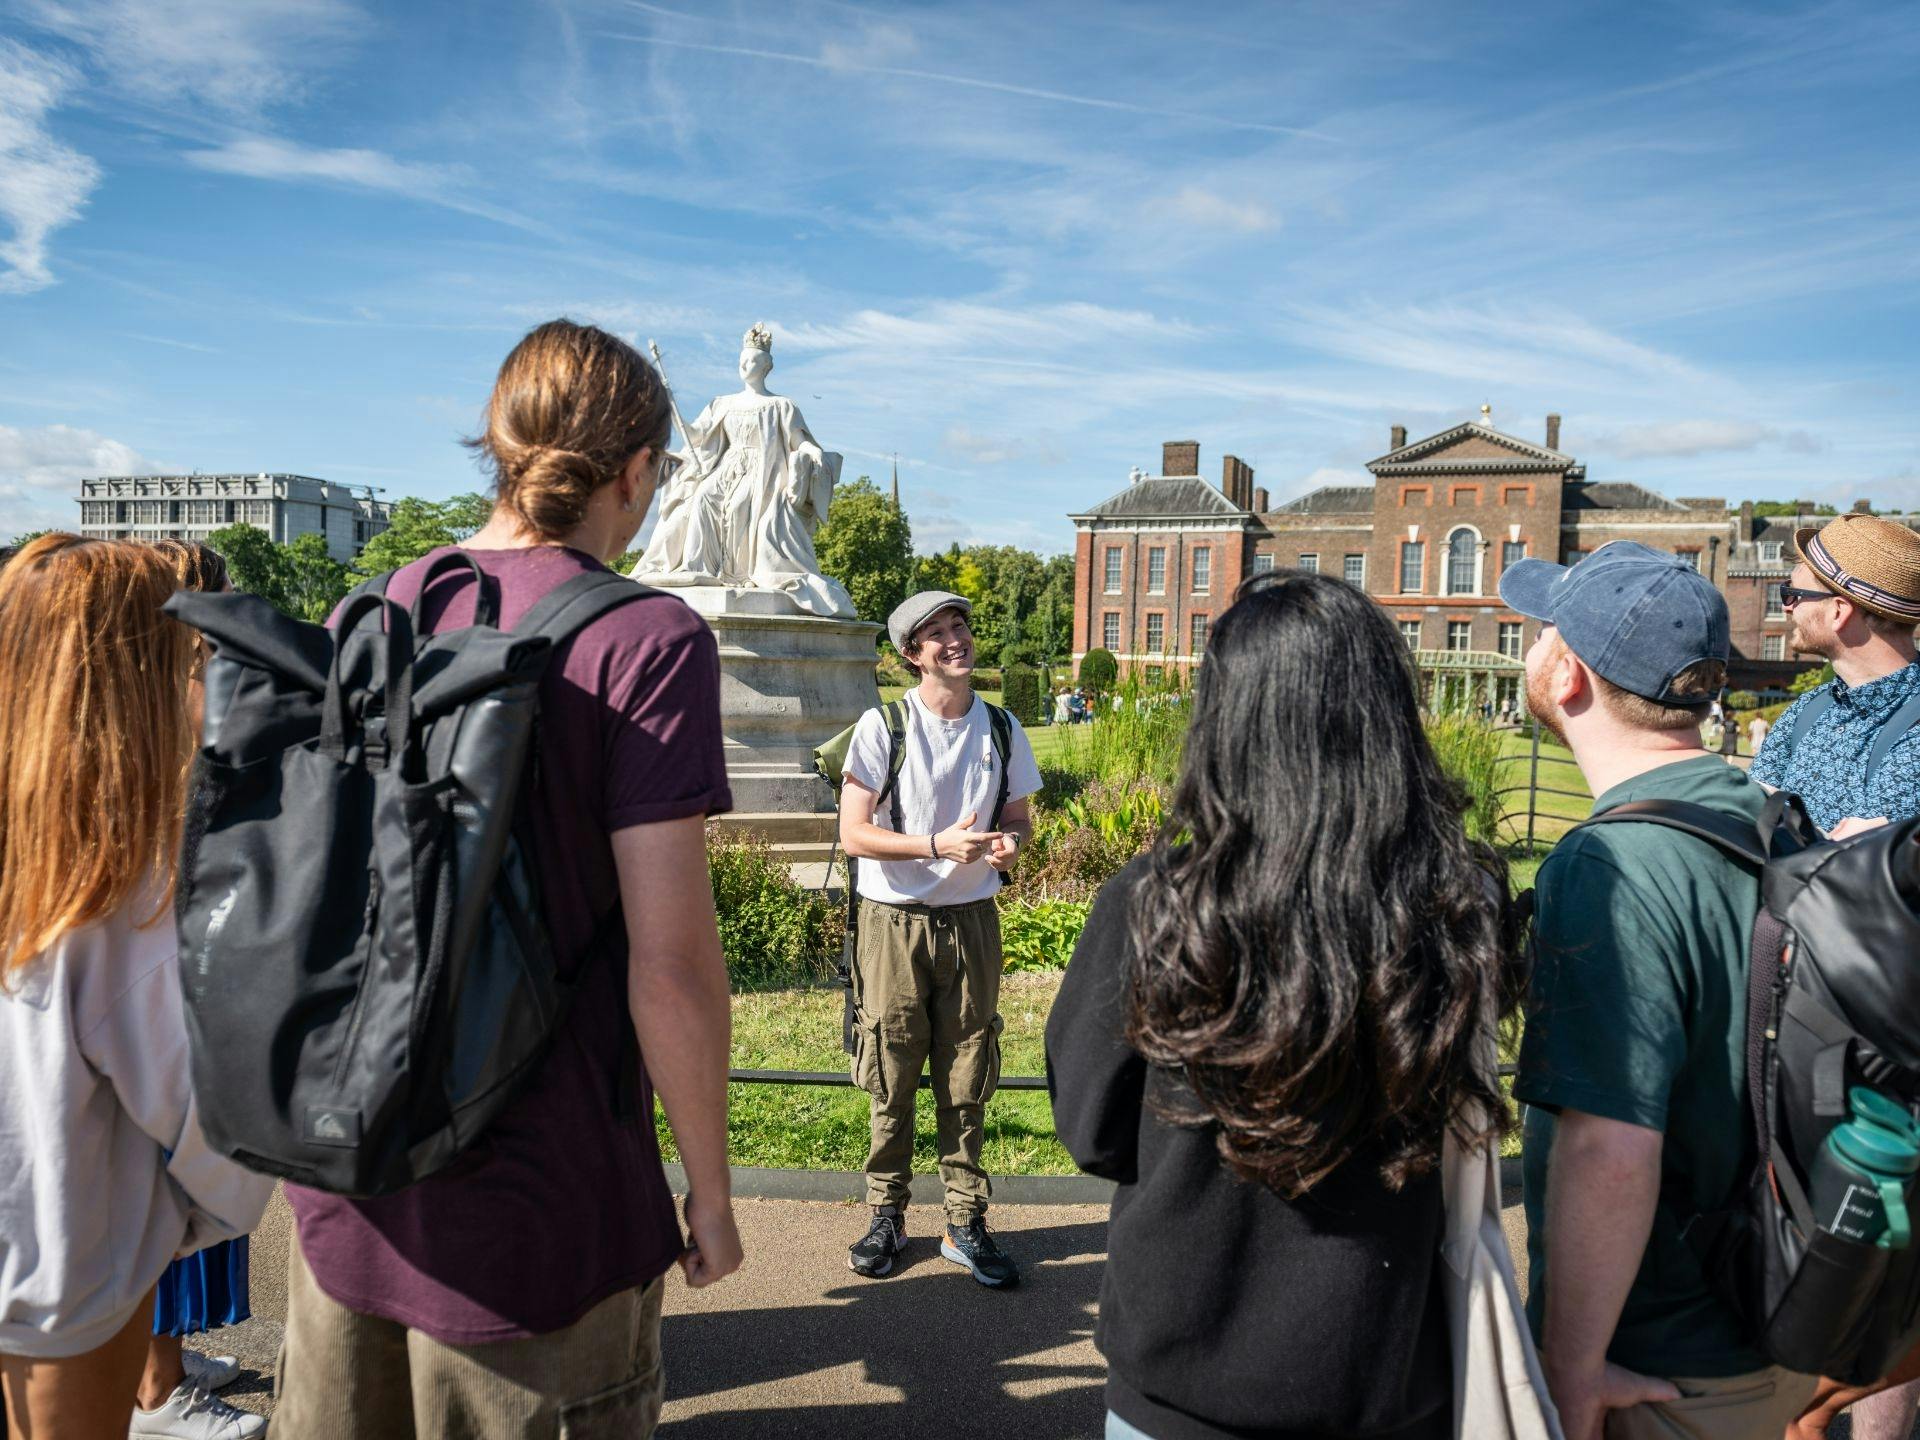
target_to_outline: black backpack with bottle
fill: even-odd
[[[539,683],[558,644],[609,610],[654,592],[607,570],[575,576],[541,599],[512,632],[498,629],[494,584],[461,550],[437,558],[422,577],[421,595],[440,571],[465,564],[479,588],[473,626],[422,636],[417,614],[384,599],[385,576],[347,597],[333,630],[289,619],[253,595],[178,593],[165,609],[211,641],[201,750],[196,760],[175,905],[198,1116],[210,1145],[248,1168],[347,1196],[387,1194],[436,1173],[467,1148],[535,1073],[567,1011],[571,988],[554,962],[523,814],[535,762]],[[609,1082],[616,1114],[633,1106],[638,1066],[631,1050]],[[591,942],[624,968],[625,928],[617,905]]]
[[[1847,1238],[1860,1232],[1844,1210],[1852,1195],[1834,1196],[1815,1181],[1823,1149],[1836,1129],[1858,1121],[1852,1100],[1861,1090],[1911,1135],[1920,1135],[1920,909],[1920,819],[1911,819],[1837,843],[1822,839],[1797,796],[1772,796],[1757,827],[1710,808],[1683,802],[1652,800],[1622,804],[1583,824],[1656,823],[1701,838],[1760,871],[1763,901],[1751,932],[1747,1036],[1747,1091],[1758,1162],[1725,1208],[1690,1217],[1685,1235],[1710,1281],[1743,1320],[1766,1358],[1791,1370],[1860,1385],[1880,1379],[1920,1340],[1920,1237],[1898,1246]],[[1920,1201],[1920,1186],[1910,1174],[1904,1183],[1905,1205]]]

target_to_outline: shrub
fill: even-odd
[[[1747,690],[1736,690],[1727,695],[1726,706],[1727,710],[1748,710],[1756,708],[1759,704],[1759,697],[1755,692]]]
[[[1154,781],[1117,782],[1098,778],[1085,781],[1075,794],[1050,804],[1043,801],[1037,813],[1033,838],[1017,869],[1020,895],[1088,902],[1111,876],[1151,846],[1164,818],[1168,792]]]
[[[999,654],[999,661],[1002,667],[1009,670],[1017,665],[1035,668],[1044,668],[1044,658],[1038,645],[1026,640],[1018,640],[1002,645]]]
[[[758,835],[729,833],[710,825],[707,834],[709,869],[720,937],[730,977],[736,989],[787,987],[818,981],[826,975],[844,937],[844,909],[822,893],[799,886],[766,841]]]
[[[1064,969],[1085,926],[1092,902],[1044,898],[1035,901],[1016,901],[1001,906],[1000,915],[1005,972]]]
[[[1425,731],[1443,770],[1465,790],[1469,805],[1463,816],[1469,838],[1494,843],[1503,811],[1498,793],[1500,743],[1497,733],[1469,714],[1454,712],[1428,717]]]
[[[1079,685],[1096,696],[1105,694],[1113,689],[1118,680],[1118,661],[1111,651],[1100,647],[1087,651],[1081,660],[1078,676]]]
[[[1036,726],[1044,723],[1046,718],[1039,672],[1025,665],[1010,665],[1005,669],[1002,693],[1002,703],[1023,726]]]
[[[1835,677],[1834,669],[1830,663],[1802,673],[1794,678],[1788,687],[1791,694],[1797,697],[1810,692],[1832,681]]]

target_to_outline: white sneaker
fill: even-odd
[[[242,1411],[188,1382],[177,1387],[162,1406],[150,1411],[135,1407],[129,1431],[129,1440],[254,1440],[265,1435],[268,1423],[265,1417]]]
[[[184,1348],[181,1355],[186,1380],[191,1386],[210,1392],[218,1391],[233,1383],[238,1377],[240,1369],[235,1356],[207,1356]]]

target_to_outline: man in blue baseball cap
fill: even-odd
[[[1536,956],[1515,1093],[1527,1105],[1523,1176],[1531,1269],[1529,1307],[1551,1392],[1569,1438],[1700,1435],[1778,1439],[1811,1398],[1815,1381],[1766,1364],[1744,1322],[1716,1293],[1683,1232],[1695,1215],[1724,1206],[1754,1162],[1744,1078],[1748,938],[1759,903],[1758,876],[1704,841],[1658,824],[1611,824],[1579,829],[1558,844],[1536,877]],[[1545,627],[1526,657],[1527,702],[1535,718],[1567,744],[1595,796],[1594,814],[1653,798],[1693,802],[1753,822],[1767,799],[1761,787],[1701,745],[1699,727],[1724,682],[1730,627],[1724,598],[1682,558],[1630,542],[1612,542],[1572,568],[1525,559],[1502,576],[1501,598]]]

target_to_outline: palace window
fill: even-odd
[[[1417,650],[1420,646],[1422,626],[1420,620],[1401,620],[1399,624],[1400,634],[1410,650]]]
[[[1784,619],[1786,615],[1782,594],[1782,585],[1777,583],[1768,585],[1765,602],[1764,619]]]
[[[1315,574],[1319,573],[1319,554],[1312,552],[1305,552],[1299,556],[1297,568],[1306,573]]]
[[[1269,553],[1261,553],[1255,555],[1253,563],[1253,574],[1263,574],[1272,572],[1275,567],[1275,557]]]
[[[1108,547],[1104,554],[1104,593],[1115,594],[1122,592],[1122,550],[1118,547]]]
[[[1150,654],[1162,654],[1165,649],[1165,614],[1156,612],[1146,616],[1146,651]]]
[[[1764,564],[1776,564],[1782,562],[1782,543],[1775,541],[1768,542],[1762,541],[1758,546],[1760,562]]]
[[[1702,571],[1703,552],[1697,549],[1684,549],[1675,551],[1675,554],[1697,572]]]
[[[1205,614],[1192,614],[1190,618],[1190,653],[1197,657],[1204,653],[1210,629],[1210,617]]]
[[[1365,554],[1346,554],[1343,563],[1343,580],[1364,590],[1365,586],[1366,558]]]
[[[1452,651],[1464,651],[1470,649],[1471,639],[1471,621],[1447,621],[1447,650]]]
[[[1577,565],[1591,552],[1580,548],[1569,548],[1566,552],[1565,564],[1569,566]]]
[[[1402,543],[1400,549],[1400,593],[1416,594],[1422,591],[1424,572],[1424,542],[1412,541]]]
[[[1102,619],[1102,645],[1106,650],[1117,652],[1121,646],[1120,629],[1120,615],[1116,612],[1106,612]]]
[[[1479,593],[1479,544],[1477,534],[1468,527],[1459,527],[1452,532],[1448,540],[1448,593],[1452,595],[1469,595]]]
[[[1192,553],[1192,593],[1202,595],[1210,593],[1211,547],[1198,547]]]
[[[1514,622],[1500,622],[1498,636],[1499,653],[1506,658],[1517,660],[1522,659],[1522,624]]]
[[[1776,661],[1786,659],[1786,636],[1778,634],[1770,634],[1763,637],[1762,659]]]
[[[1151,547],[1148,551],[1148,571],[1147,588],[1150,593],[1165,593],[1166,550],[1162,547]]]
[[[1526,557],[1526,543],[1518,541],[1507,541],[1502,543],[1501,552],[1501,567],[1503,572]]]

